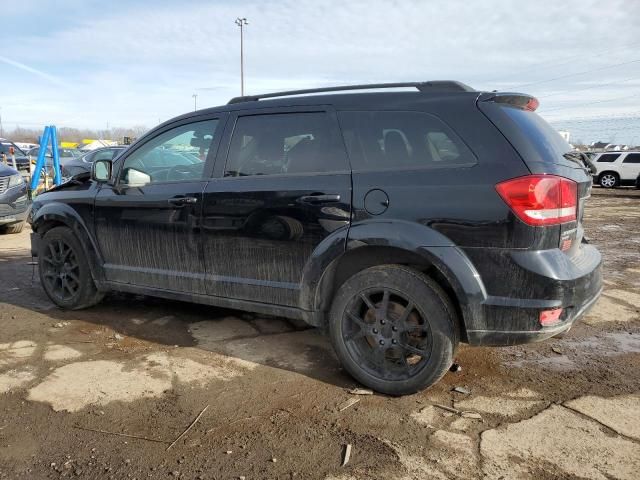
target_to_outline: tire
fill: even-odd
[[[606,188],[616,188],[619,184],[619,175],[614,172],[603,172],[599,177],[599,183],[601,187]]]
[[[332,343],[338,357],[345,369],[359,382],[378,392],[395,396],[415,393],[436,383],[448,370],[452,363],[460,336],[457,316],[454,307],[444,291],[434,280],[410,268],[399,265],[382,265],[366,269],[352,276],[341,285],[332,303],[329,318],[329,330]]]
[[[40,243],[38,254],[39,277],[46,294],[58,306],[65,309],[76,310],[90,307],[100,302],[105,294],[98,291],[92,277],[86,254],[80,242],[71,230],[66,227],[55,227],[47,232]]]
[[[24,220],[20,222],[19,223],[3,227],[1,232],[0,233],[7,234],[16,234],[21,233],[23,229],[25,224]]]

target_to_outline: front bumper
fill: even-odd
[[[2,195],[0,195],[0,226],[6,226],[22,222],[27,218],[29,212],[30,202],[28,198],[26,186],[7,191]]]
[[[507,252],[486,256],[483,262],[476,257],[474,263],[482,265],[478,269],[489,293],[480,307],[478,322],[467,330],[467,341],[474,345],[511,345],[545,340],[568,330],[596,303],[602,291],[602,261],[599,251],[591,245],[583,244],[573,259],[559,250]],[[549,327],[543,327],[539,321],[540,311],[563,308],[559,323]]]

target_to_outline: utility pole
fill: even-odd
[[[0,138],[2,138],[4,137],[3,130],[2,120],[1,111],[1,106],[0,108]]]
[[[241,96],[244,96],[244,71],[243,48],[243,27],[248,25],[247,19],[238,17],[235,21],[236,25],[240,26],[240,61],[241,83]]]
[[[192,97],[194,100],[194,111],[197,111],[197,96],[198,96],[197,94],[193,94]]]

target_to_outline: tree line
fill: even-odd
[[[67,127],[60,127],[57,129],[59,142],[66,142],[81,143],[83,139],[91,139],[112,140],[122,143],[124,137],[138,138],[149,129],[145,126],[140,125],[131,127],[114,127],[107,129],[83,129]],[[42,129],[35,129],[16,126],[15,129],[4,132],[5,137],[15,142],[35,143],[39,143],[39,138],[43,133]]]

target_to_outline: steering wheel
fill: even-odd
[[[176,180],[175,181],[192,179],[193,175],[193,170],[189,167],[194,167],[191,165],[175,165],[168,170],[166,177],[168,181]]]

